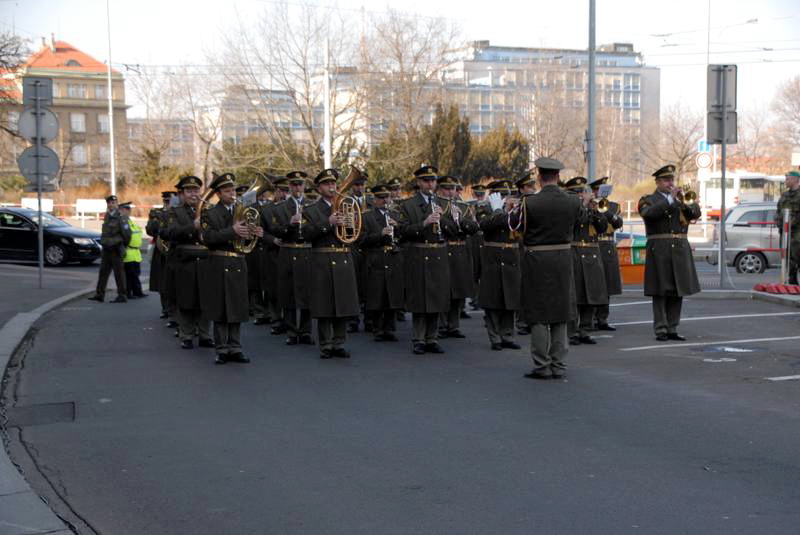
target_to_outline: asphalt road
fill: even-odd
[[[77,301],[45,316],[8,391],[15,395],[13,458],[24,466],[36,489],[85,533],[123,534],[339,534],[722,533],[797,534],[800,523],[800,381],[768,381],[767,377],[800,375],[800,310],[744,300],[687,300],[682,331],[693,345],[658,344],[651,335],[649,303],[636,294],[617,299],[611,315],[621,328],[595,345],[571,349],[567,380],[542,382],[522,378],[531,365],[526,350],[490,352],[479,314],[463,322],[467,340],[444,340],[446,355],[412,356],[408,342],[410,321],[400,325],[401,343],[376,343],[362,333],[348,339],[353,359],[321,361],[314,346],[287,347],[265,327],[245,326],[242,339],[252,364],[213,366],[213,350],[183,350],[158,318],[157,296],[120,305]]]

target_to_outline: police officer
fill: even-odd
[[[607,209],[603,214],[606,219],[606,229],[597,236],[599,250],[606,281],[606,289],[609,296],[622,294],[622,286],[618,254],[614,237],[615,231],[623,226],[623,220],[620,214],[620,205],[613,201],[607,200],[608,204]],[[608,323],[610,308],[608,304],[595,306],[595,326],[597,330],[606,331],[613,331],[617,329]],[[595,201],[602,202],[599,193],[601,185],[607,184],[609,177],[602,177],[590,183]]]
[[[304,196],[307,174],[302,171],[292,171],[286,176],[291,193],[286,201],[274,208],[275,223],[273,235],[280,239],[280,250],[278,258],[278,302],[283,312],[283,320],[287,328],[288,336],[286,340],[287,345],[295,345],[299,343],[313,345],[314,341],[310,334],[311,318],[309,310],[310,252],[311,244],[306,241],[305,233],[308,223],[305,211],[311,204]]]
[[[379,184],[371,188],[373,209],[364,213],[364,228],[360,245],[365,254],[365,311],[370,320],[375,341],[397,341],[396,330],[397,312],[403,308],[404,292],[404,280],[403,257],[399,242],[398,222],[401,214],[389,210],[388,204],[390,197],[389,188],[384,184]]]
[[[122,216],[118,208],[118,199],[114,194],[106,197],[107,209],[101,232],[101,239],[102,253],[97,285],[95,295],[88,299],[94,301],[103,302],[109,275],[113,269],[117,290],[117,297],[110,302],[117,303],[127,302],[127,291],[123,264],[122,260],[126,246],[130,239],[131,234],[128,219]]]
[[[680,317],[683,297],[699,292],[700,288],[690,244],[687,235],[690,222],[699,219],[701,212],[696,202],[688,204],[681,201],[682,191],[674,185],[675,165],[665,165],[653,173],[656,184],[656,191],[641,198],[638,204],[638,211],[644,221],[647,238],[644,291],[646,296],[651,296],[654,320],[654,330],[658,341],[676,340],[680,341],[686,339],[677,333]]]
[[[783,217],[783,213],[785,209],[790,209],[791,225],[790,234],[791,238],[790,249],[790,255],[789,276],[788,283],[794,285],[798,284],[798,265],[800,265],[800,172],[792,170],[785,174],[786,191],[781,196],[778,202],[775,221],[782,236],[784,222]]]
[[[213,322],[214,336],[216,344],[216,364],[224,364],[228,362],[239,362],[246,363],[251,360],[242,353],[240,334],[240,323],[248,321],[247,278],[247,266],[244,255],[236,251],[235,244],[238,240],[248,239],[254,236],[263,237],[263,230],[260,226],[250,229],[242,221],[234,222],[234,204],[236,198],[234,176],[228,172],[216,177],[209,186],[217,194],[219,201],[214,207],[202,211],[201,220],[201,232],[202,240],[209,249],[205,278],[206,285],[201,293],[203,314]]]
[[[584,208],[574,227],[572,246],[574,279],[578,312],[578,317],[569,327],[570,345],[597,343],[588,333],[592,328],[595,307],[608,304],[608,297],[602,260],[599,252],[598,235],[606,230],[607,223],[605,218],[596,208],[591,189],[587,187],[587,179],[583,177],[575,177],[566,182],[565,189],[569,192],[578,196]]]
[[[126,245],[126,249],[123,258],[123,262],[126,279],[127,299],[148,297],[143,293],[141,283],[139,279],[141,268],[141,260],[142,230],[130,217],[131,211],[134,206],[130,201],[119,205],[121,215],[128,220],[131,233],[130,241]]]
[[[180,178],[175,188],[181,192],[181,204],[169,210],[167,227],[164,235],[170,242],[173,251],[172,264],[177,310],[179,338],[183,349],[192,349],[194,345],[194,337],[198,336],[198,346],[203,347],[215,347],[209,332],[209,321],[203,318],[201,295],[209,290],[203,285],[208,256],[208,248],[201,241],[200,220],[196,212],[203,183],[199,177],[188,175]]]
[[[161,319],[168,318],[170,308],[175,306],[170,304],[167,298],[168,294],[162,282],[166,263],[166,255],[169,246],[161,234],[166,227],[169,206],[174,193],[173,191],[161,191],[162,206],[153,208],[149,211],[147,223],[145,229],[146,233],[153,238],[155,244],[151,258],[149,277],[149,290],[159,292],[161,304]]]
[[[483,234],[483,242],[481,250],[481,267],[482,271],[479,286],[478,301],[484,309],[484,319],[492,350],[498,351],[504,349],[521,349],[520,345],[514,341],[514,320],[515,312],[520,309],[520,300],[521,274],[519,244],[509,225],[509,215],[518,203],[518,199],[511,195],[510,181],[499,180],[489,183],[489,202],[478,204],[476,216]]]
[[[535,162],[541,187],[538,194],[521,198],[521,209],[512,215],[510,224],[523,233],[522,270],[522,294],[521,305],[527,322],[531,327],[531,351],[534,367],[525,377],[537,379],[561,378],[565,372],[565,358],[568,351],[567,338],[567,323],[575,319],[577,311],[571,245],[573,230],[584,208],[579,198],[562,191],[558,186],[559,172],[564,166],[560,161],[549,158],[539,158]]]
[[[448,312],[450,305],[450,281],[446,236],[456,234],[457,230],[451,217],[444,213],[444,201],[438,199],[434,193],[438,169],[432,166],[424,165],[414,172],[418,190],[416,194],[400,203],[401,218],[399,229],[401,237],[408,242],[405,259],[406,288],[405,309],[412,313],[412,345],[414,354],[435,353],[444,353],[444,349],[438,344],[438,332],[439,314]]]

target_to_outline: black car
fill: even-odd
[[[49,214],[43,213],[44,260],[46,264],[53,266],[63,265],[69,262],[79,262],[85,265],[91,264],[101,255],[100,236],[98,232],[75,227]],[[0,207],[0,260],[37,261],[38,212],[30,209],[13,207]]]

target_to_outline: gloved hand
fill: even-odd
[[[499,210],[503,208],[504,202],[502,197],[500,193],[494,192],[496,193],[491,193],[488,197],[489,202],[493,211]]]

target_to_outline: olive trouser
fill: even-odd
[[[535,323],[531,325],[531,354],[534,365],[534,371],[547,374],[551,373],[562,374],[566,367],[564,360],[568,351],[567,338],[567,322],[559,322],[557,323]]]
[[[344,317],[336,317],[332,318],[317,318],[317,326],[320,349],[323,351],[342,348],[346,338],[347,325],[350,318]]]
[[[607,303],[606,305],[599,305],[595,307],[594,312],[594,317],[596,320],[597,324],[607,324],[610,313],[610,307]]]
[[[593,324],[593,318],[596,306],[597,305],[581,305],[583,304],[577,306],[578,312],[578,317],[569,323],[568,328],[568,332],[569,336],[581,336],[579,337],[589,336],[589,332],[592,328]]]
[[[123,264],[122,257],[119,246],[113,246],[115,247],[103,248],[101,257],[101,261],[96,292],[96,297],[104,298],[107,284],[110,273],[113,269],[118,296],[126,298],[127,294],[127,289]]]
[[[412,344],[434,343],[438,340],[438,335],[439,313],[412,313]]]
[[[140,262],[124,262],[124,268],[126,279],[127,297],[136,297],[144,295],[140,279],[141,266]]]
[[[514,323],[515,312],[513,310],[497,309],[484,309],[484,321],[489,339],[491,344],[513,341]]]
[[[464,308],[465,303],[465,299],[450,299],[450,308],[447,313],[442,313],[440,320],[445,331],[451,331],[459,329],[460,325],[460,316],[461,312]]]
[[[371,322],[373,334],[377,335],[388,334],[394,334],[396,327],[396,309],[386,309],[384,310],[373,310],[367,311],[365,318]]]
[[[678,296],[652,296],[652,304],[654,324],[655,335],[676,333],[679,325],[683,298]]]
[[[199,340],[207,340],[211,338],[209,332],[209,322],[202,319],[201,311],[197,309],[178,309],[178,315],[177,319],[179,326],[179,336],[181,341],[192,340],[194,336],[198,336]]]
[[[283,314],[284,323],[288,330],[289,337],[296,337],[306,335],[310,335],[311,329],[311,321],[310,310],[307,308],[300,309],[290,308],[285,308]]]
[[[256,319],[263,319],[269,316],[265,299],[264,292],[259,289],[248,291],[250,315]]]
[[[800,240],[793,240],[790,246],[790,255],[788,279],[788,284],[798,284],[798,268],[800,265]]]
[[[220,322],[214,321],[213,326],[216,353],[219,355],[229,355],[241,352],[240,323],[234,323]]]

